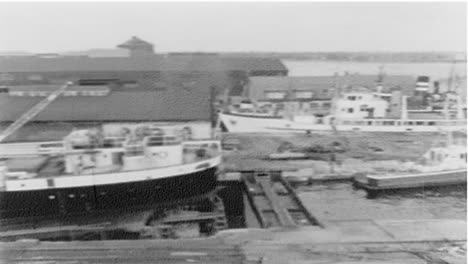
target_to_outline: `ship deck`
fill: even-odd
[[[36,157],[11,158],[7,160],[7,166],[11,172],[17,172],[26,171],[30,175],[26,177],[35,178],[47,178],[63,176],[71,176],[76,175],[72,173],[67,173],[65,170],[65,162],[62,156],[40,156]],[[91,168],[83,171],[81,175],[87,175],[103,173],[123,172],[122,166],[116,165],[115,165],[104,168],[106,171],[98,171]],[[189,162],[188,163],[184,157],[184,161],[181,165],[185,165],[211,159],[212,157],[204,157],[202,158],[197,158]],[[165,168],[163,167],[154,167],[150,169],[161,168]],[[174,166],[179,166],[177,165],[171,165]]]

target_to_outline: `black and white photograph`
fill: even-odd
[[[250,264],[462,264],[467,262],[467,1],[293,1],[106,1],[0,2],[0,263],[33,264],[163,263]]]

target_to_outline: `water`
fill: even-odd
[[[385,74],[392,75],[410,75],[415,77],[419,75],[425,75],[430,76],[432,80],[443,79],[447,79],[450,75],[450,74],[453,63],[385,63],[363,62],[339,61],[322,61],[300,60],[283,60],[283,62],[288,69],[290,76],[330,76],[337,72],[341,75],[346,71],[351,74],[358,73],[364,75],[375,75],[379,73],[379,67],[383,65]],[[458,63],[454,64],[454,73],[461,76],[466,76],[466,63]]]
[[[327,184],[318,184],[311,186],[303,186],[298,188],[299,194],[304,203],[313,215],[317,215],[318,219],[334,220],[367,219],[466,219],[466,186],[462,185],[460,186],[444,187],[431,190],[412,190],[402,191],[389,195],[383,195],[379,196],[375,199],[366,199],[366,192],[362,190],[354,189],[350,183],[329,183]]]

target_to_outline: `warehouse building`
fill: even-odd
[[[85,123],[134,122],[173,122],[184,123],[189,122],[210,125],[214,119],[214,99],[220,94],[241,92],[240,88],[245,84],[250,76],[266,76],[287,75],[287,70],[280,60],[265,58],[249,58],[202,53],[179,53],[161,54],[155,53],[153,45],[136,37],[118,45],[117,52],[95,50],[91,53],[43,54],[20,56],[0,56],[0,123],[3,128],[17,119],[52,92],[67,82],[74,82],[64,93],[30,121],[31,125],[46,121],[48,129],[59,123],[72,123],[76,125]],[[23,140],[22,131],[33,130],[27,126],[14,135],[9,140]]]
[[[0,57],[0,122],[13,121],[53,90],[69,81],[75,83],[62,96],[36,117],[33,121],[71,121],[162,120],[166,121],[181,120],[209,120],[211,116],[211,101],[213,97],[224,92],[235,93],[247,80],[249,76],[274,75],[287,75],[287,70],[279,60],[264,58],[247,58],[201,53],[156,54],[152,44],[133,36],[133,38],[117,46],[127,52],[116,56],[106,57],[77,54],[70,55],[42,54],[31,56],[11,56]]]

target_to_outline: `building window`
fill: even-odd
[[[269,92],[265,92],[265,97],[268,99],[284,99],[286,96],[286,92],[278,91],[267,91]]]
[[[66,96],[76,96],[77,95],[77,91],[65,91],[63,95]]]
[[[311,99],[313,97],[314,93],[311,91],[295,91],[295,97],[298,99]]]
[[[13,81],[15,80],[15,76],[9,73],[0,73],[0,81]]]
[[[42,81],[43,79],[43,77],[41,75],[37,74],[31,74],[33,75],[29,75],[27,78],[28,80],[33,81]]]
[[[138,87],[138,83],[135,81],[124,81],[123,83],[122,81],[122,86],[125,88],[136,88]]]
[[[14,96],[24,96],[24,92],[20,91],[10,91],[9,95]]]
[[[28,96],[33,96],[31,97],[40,96],[47,96],[47,92],[43,91],[30,91],[28,94]]]

